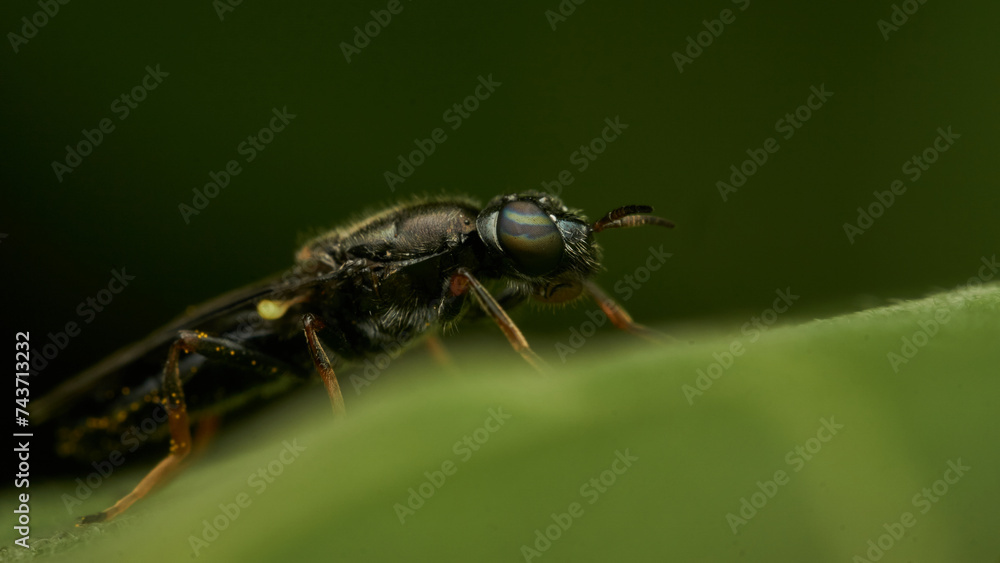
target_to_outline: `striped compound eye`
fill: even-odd
[[[559,265],[564,251],[564,244],[559,229],[547,214],[534,203],[529,201],[514,201],[505,205],[501,211],[497,224],[498,238],[501,246],[524,274],[535,276],[540,276],[552,271]]]

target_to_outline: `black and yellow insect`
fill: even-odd
[[[669,221],[650,215],[651,207],[634,205],[617,208],[592,224],[551,195],[529,192],[496,197],[484,207],[463,198],[436,198],[400,205],[310,240],[299,251],[292,271],[210,301],[66,382],[36,404],[33,420],[58,426],[58,454],[85,457],[129,442],[129,427],[136,421],[160,421],[158,436],[171,438],[170,453],[127,495],[107,510],[81,519],[82,524],[112,519],[172,475],[192,448],[191,424],[295,388],[320,374],[336,414],[344,413],[344,404],[328,350],[338,359],[357,360],[381,352],[385,347],[408,343],[458,321],[465,315],[489,315],[499,326],[515,350],[537,369],[544,365],[504,310],[528,299],[558,305],[585,296],[595,299],[616,327],[638,333],[647,331],[590,280],[600,268],[600,251],[593,235],[603,230],[644,225],[674,226]],[[480,281],[496,282],[501,288],[494,297]]]

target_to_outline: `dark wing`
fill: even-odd
[[[143,358],[155,350],[166,346],[176,338],[179,330],[197,328],[264,298],[284,299],[301,291],[306,291],[312,286],[327,280],[331,275],[321,277],[311,276],[300,278],[290,283],[282,281],[276,276],[230,292],[195,307],[143,339],[120,349],[103,360],[61,384],[49,394],[32,403],[32,423],[41,424],[101,383],[110,384],[115,375],[121,373],[124,367]],[[167,360],[165,355],[160,361]]]

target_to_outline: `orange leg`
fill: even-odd
[[[612,323],[618,328],[657,343],[661,343],[672,338],[633,321],[628,312],[609,296],[598,286],[590,280],[583,282],[584,289],[589,296],[594,299]]]
[[[209,415],[202,418],[197,424],[196,431],[193,440],[193,450],[191,453],[191,458],[199,457],[207,450],[218,430],[220,423],[220,417],[217,415]]]
[[[533,351],[518,328],[495,299],[467,269],[459,268],[453,279],[452,286],[462,292],[471,291],[483,309],[497,324],[501,329],[514,349],[531,365],[539,372],[544,374],[548,369],[546,362]],[[466,283],[457,283],[462,280]]]
[[[313,361],[328,393],[335,416],[343,416],[346,412],[342,393],[330,360],[318,336],[318,331],[326,327],[323,322],[310,313],[303,315],[303,323],[305,334]]]
[[[190,424],[180,379],[178,363],[180,350],[187,350],[187,344],[182,336],[171,346],[164,370],[162,400],[167,412],[171,439],[170,454],[148,473],[132,491],[109,508],[101,512],[83,517],[79,520],[78,525],[112,520],[150,492],[154,487],[167,481],[172,478],[180,464],[191,450]]]
[[[175,476],[192,450],[192,441],[190,422],[181,381],[179,368],[181,352],[198,353],[208,358],[236,364],[263,373],[266,377],[280,376],[290,369],[282,362],[246,348],[240,343],[223,338],[213,337],[201,332],[183,330],[178,333],[178,338],[171,345],[163,372],[160,394],[161,400],[167,411],[171,442],[169,454],[146,475],[132,491],[106,510],[80,518],[78,525],[112,520],[154,489],[167,483]],[[217,418],[210,416],[199,424],[199,452],[217,427]]]
[[[425,339],[426,346],[431,355],[437,363],[448,368],[454,368],[454,362],[442,342],[440,337],[436,334],[430,334]],[[453,369],[448,370],[455,375],[459,375],[459,373]]]

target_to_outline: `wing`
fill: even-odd
[[[144,358],[159,350],[164,350],[177,336],[178,330],[197,329],[242,309],[249,308],[262,298],[281,299],[310,290],[312,286],[326,281],[333,275],[329,274],[321,276],[312,275],[295,278],[290,282],[275,276],[262,281],[227,293],[193,308],[143,339],[122,348],[98,363],[64,382],[32,405],[32,423],[41,424],[93,390],[99,384],[115,386],[125,367]],[[165,353],[155,361],[162,363],[166,358]]]

